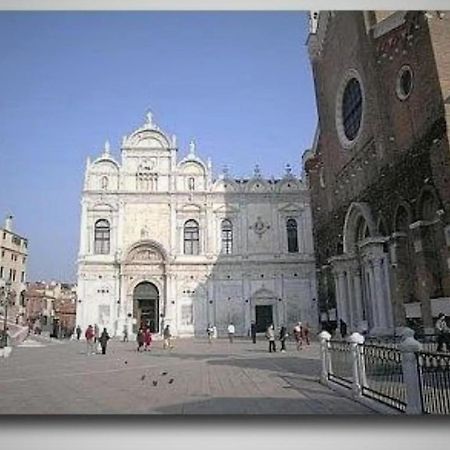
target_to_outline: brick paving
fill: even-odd
[[[161,341],[155,341],[151,352],[136,353],[134,342],[110,341],[107,355],[85,355],[85,343],[75,341],[60,343],[41,340],[42,346],[31,343],[15,348],[10,358],[0,360],[0,410],[2,414],[332,414],[373,414],[373,411],[322,386],[318,381],[320,366],[318,344],[314,343],[299,353],[292,343],[286,353],[267,353],[267,342],[262,340],[256,344],[244,339],[229,344],[227,340],[218,339],[212,344],[202,339],[179,339],[173,350],[163,350]]]

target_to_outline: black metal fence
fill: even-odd
[[[397,348],[372,345],[360,345],[359,347],[363,361],[361,373],[360,372],[362,393],[366,397],[376,400],[404,412],[406,408],[406,389],[403,378],[402,361],[401,353]]]
[[[399,343],[403,340],[402,336],[394,335],[395,336],[390,335],[388,336],[374,336],[366,337],[365,342],[370,345],[375,345],[393,348],[398,348]],[[421,334],[415,333],[415,339],[421,343],[424,351],[429,352],[434,352],[437,350],[438,342],[438,334]]]
[[[329,341],[329,353],[331,366],[328,375],[329,380],[333,381],[345,387],[351,388],[353,381],[353,361],[351,344],[343,341]]]
[[[450,354],[434,353],[421,351],[416,353],[423,412],[427,414],[450,414]]]

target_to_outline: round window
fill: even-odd
[[[404,65],[399,71],[397,76],[396,87],[396,94],[400,100],[404,100],[409,97],[412,91],[413,87],[413,74],[410,66]]]
[[[344,132],[346,137],[349,141],[353,141],[356,137],[360,128],[362,115],[362,94],[359,81],[355,78],[351,78],[348,82],[345,88],[342,101],[342,117]]]
[[[336,98],[336,128],[339,139],[344,148],[349,148],[354,145],[358,138],[362,128],[364,117],[364,94],[363,85],[359,73],[354,69],[348,70],[340,84]]]

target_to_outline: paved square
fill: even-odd
[[[266,342],[262,340],[254,344],[245,339],[238,339],[232,344],[221,338],[210,344],[204,339],[178,339],[173,350],[163,350],[161,341],[155,341],[151,352],[137,353],[134,342],[110,341],[107,354],[86,356],[84,342],[53,342],[31,338],[21,347],[15,348],[10,358],[0,360],[0,412],[4,414],[253,414],[374,414],[371,410],[338,394],[319,384],[320,365],[318,344],[314,343],[300,352],[295,351],[294,343],[288,343],[288,353],[268,353]]]

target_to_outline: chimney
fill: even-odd
[[[10,215],[6,217],[5,222],[5,230],[10,231],[12,231],[12,225],[13,217],[14,216]]]

